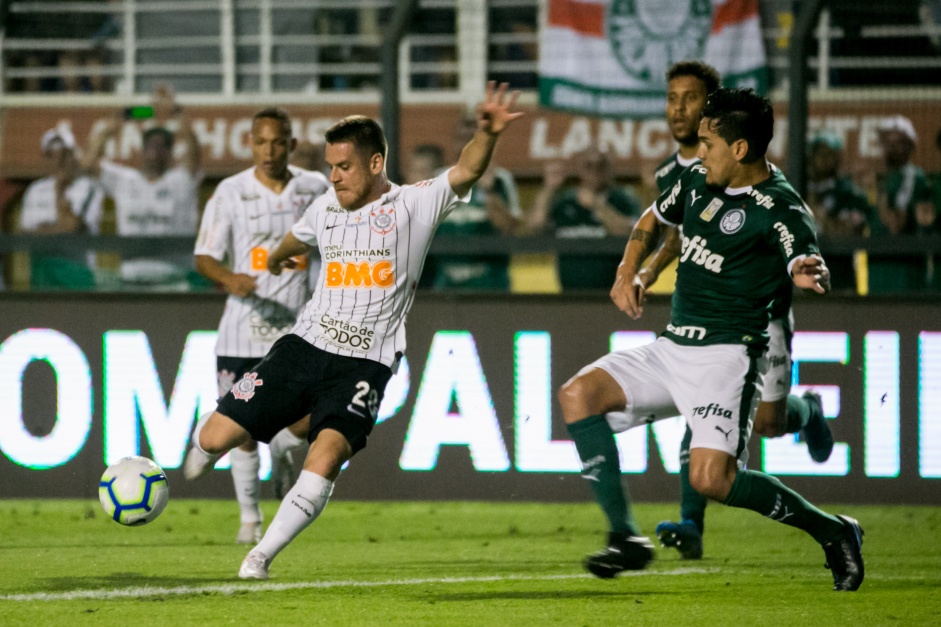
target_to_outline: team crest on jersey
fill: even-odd
[[[396,228],[394,209],[392,206],[385,206],[372,211],[369,220],[371,230],[380,235],[386,235]]]
[[[245,373],[244,377],[232,387],[232,392],[235,398],[241,400],[248,402],[255,394],[255,387],[263,385],[263,380],[257,378],[257,373],[252,372],[250,373]]]
[[[713,199],[701,213],[700,216],[701,219],[708,222],[713,218],[716,213],[722,206],[724,204],[722,200],[718,198]]]
[[[745,220],[745,213],[743,209],[733,209],[724,215],[720,223],[720,228],[723,233],[728,234],[732,234],[740,230],[744,224]]]

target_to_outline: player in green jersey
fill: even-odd
[[[764,437],[780,437],[787,433],[803,432],[811,458],[819,463],[827,460],[832,452],[834,441],[824,416],[819,395],[809,391],[802,397],[791,394],[792,283],[783,275],[772,306],[767,357],[769,368],[764,377],[763,391],[755,418],[754,431]],[[686,168],[700,162],[697,155],[699,146],[698,125],[708,96],[720,86],[718,71],[701,61],[682,61],[671,66],[667,73],[668,84],[666,114],[673,136],[679,145],[678,151],[658,166],[654,177],[661,194],[675,185]],[[692,432],[687,426],[680,449],[681,518],[679,522],[663,520],[655,530],[661,545],[677,548],[683,559],[701,559],[703,552],[704,519],[707,499],[693,489],[689,479],[689,457]],[[637,275],[644,291],[653,285],[664,268],[680,255],[679,228],[668,227],[662,243]]]
[[[779,522],[802,529],[822,545],[833,576],[833,590],[857,590],[863,580],[862,529],[854,519],[824,513],[770,475],[741,467],[762,390],[771,306],[784,274],[799,288],[823,294],[829,292],[829,273],[818,251],[812,217],[782,174],[764,159],[774,125],[770,102],[750,90],[718,89],[709,97],[699,128],[701,165],[686,169],[677,183],[644,213],[631,234],[610,295],[617,306],[635,320],[643,314],[642,289],[637,274],[642,262],[658,243],[664,225],[684,227],[670,325],[654,344],[609,354],[582,369],[560,389],[559,399],[566,423],[596,497],[611,526],[607,547],[587,558],[586,567],[598,577],[612,577],[626,569],[641,569],[654,557],[649,540],[641,535],[622,484],[614,433],[681,414],[692,430],[689,467],[691,485],[698,493],[733,507],[750,509]]]

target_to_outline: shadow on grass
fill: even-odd
[[[153,587],[168,588],[184,586],[188,587],[209,584],[221,584],[234,582],[231,577],[223,578],[197,577],[171,577],[148,575],[140,573],[124,572],[117,572],[108,574],[79,577],[57,577],[45,579],[42,589],[46,591],[52,591],[67,592],[72,590],[128,588],[133,587]]]
[[[671,593],[662,591],[652,592],[642,592],[626,590],[622,591],[587,590],[579,591],[531,591],[509,591],[477,592],[439,594],[422,594],[421,599],[426,601],[441,602],[471,602],[475,601],[520,600],[533,601],[571,599],[576,600],[582,599],[627,598],[634,598],[652,595],[656,594],[658,596]]]

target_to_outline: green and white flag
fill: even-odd
[[[665,105],[666,71],[676,61],[700,59],[713,66],[722,74],[724,86],[752,87],[763,94],[767,89],[767,70],[758,12],[758,0],[583,0],[549,0],[547,23],[542,33],[539,88],[541,106],[590,115],[620,117],[651,117],[663,115]]]

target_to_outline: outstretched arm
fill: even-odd
[[[199,172],[201,164],[201,154],[199,142],[188,117],[176,100],[174,87],[168,83],[159,83],[154,88],[152,94],[152,103],[155,121],[164,126],[168,120],[176,120],[175,141],[185,146],[185,150],[179,162],[193,177]]]
[[[507,96],[508,85],[502,82],[498,88],[493,80],[487,84],[485,101],[477,107],[477,130],[474,136],[463,149],[457,164],[448,172],[448,180],[451,187],[458,196],[464,196],[482,176],[488,167],[494,147],[499,136],[510,123],[523,116],[522,112],[513,111],[519,92],[514,91]]]
[[[643,298],[645,289],[640,279],[637,275],[640,265],[656,246],[660,239],[662,225],[656,217],[652,209],[647,209],[638,221],[633,230],[627,245],[621,262],[618,267],[614,285],[611,290],[610,296],[616,305],[632,319],[639,319],[643,312]]]
[[[100,176],[101,171],[100,164],[105,152],[108,141],[117,135],[123,122],[122,118],[115,114],[100,130],[91,137],[87,154],[81,160],[81,166],[84,171],[94,177]]]

